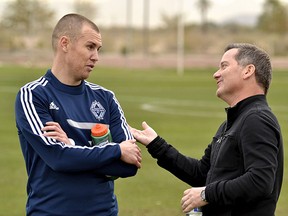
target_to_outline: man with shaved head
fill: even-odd
[[[32,216],[118,216],[117,198],[114,194],[114,177],[127,177],[134,176],[141,165],[141,152],[129,130],[123,111],[113,92],[99,85],[86,81],[99,59],[98,52],[102,45],[101,35],[97,26],[87,18],[78,14],[67,14],[59,20],[53,32],[52,41],[54,56],[52,67],[40,78],[23,86],[17,95],[15,107],[17,128],[20,142],[27,169],[28,178],[27,189],[28,199],[26,207],[26,215]],[[101,146],[92,145],[91,128],[97,123],[106,124],[109,128],[113,141]]]

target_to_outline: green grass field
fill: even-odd
[[[177,76],[175,70],[161,69],[148,69],[150,70],[96,68],[89,80],[114,91],[124,110],[127,120],[131,126],[140,128],[142,121],[146,121],[162,136],[182,152],[187,155],[198,158],[202,156],[203,152],[219,125],[225,118],[224,109],[227,105],[215,96],[216,84],[212,77],[215,70],[214,68],[186,70],[184,76]],[[26,189],[26,182],[27,178],[14,120],[14,104],[15,96],[19,88],[27,82],[36,79],[45,73],[46,69],[40,68],[31,68],[0,66],[0,72],[1,76],[0,85],[1,122],[0,126],[1,152],[0,162],[1,166],[0,191],[0,216],[18,216],[25,215]],[[120,216],[157,216],[162,215],[175,216],[185,215],[181,212],[180,203],[183,192],[189,186],[158,166],[155,161],[141,145],[143,161],[142,166],[136,177],[116,180],[116,193],[119,202]],[[284,148],[287,144],[288,132],[288,99],[287,95],[288,81],[288,72],[275,70],[271,87],[268,98],[271,107],[277,116],[282,127],[284,142]],[[285,147],[285,173],[282,192],[278,203],[276,215],[281,216],[287,215],[288,209],[288,183],[287,162],[288,152]]]

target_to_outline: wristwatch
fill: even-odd
[[[205,194],[205,189],[201,191],[200,196],[202,200],[202,201],[207,202]]]

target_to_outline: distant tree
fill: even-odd
[[[92,20],[97,16],[97,8],[94,3],[94,1],[86,0],[74,0],[74,8],[75,12],[87,17],[88,18]]]
[[[258,28],[266,32],[272,32],[282,34],[287,32],[288,26],[288,21],[287,10],[285,6],[278,0],[266,0],[264,4],[263,11],[263,13],[259,16],[258,21]]]
[[[204,34],[207,30],[207,16],[208,10],[211,4],[209,0],[198,0],[197,3],[196,3],[200,11],[201,21],[201,29]]]
[[[169,15],[163,13],[161,16],[162,21],[164,24],[165,28],[170,29],[177,29],[178,23],[180,18],[179,14],[173,16],[169,16]]]
[[[40,31],[51,28],[51,24],[54,17],[54,12],[48,8],[44,2],[40,0],[15,0],[8,3],[6,8],[3,13],[2,25],[14,31],[28,35],[35,34],[35,32]]]

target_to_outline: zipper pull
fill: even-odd
[[[217,141],[217,143],[221,143],[223,139],[223,136],[221,136]]]

